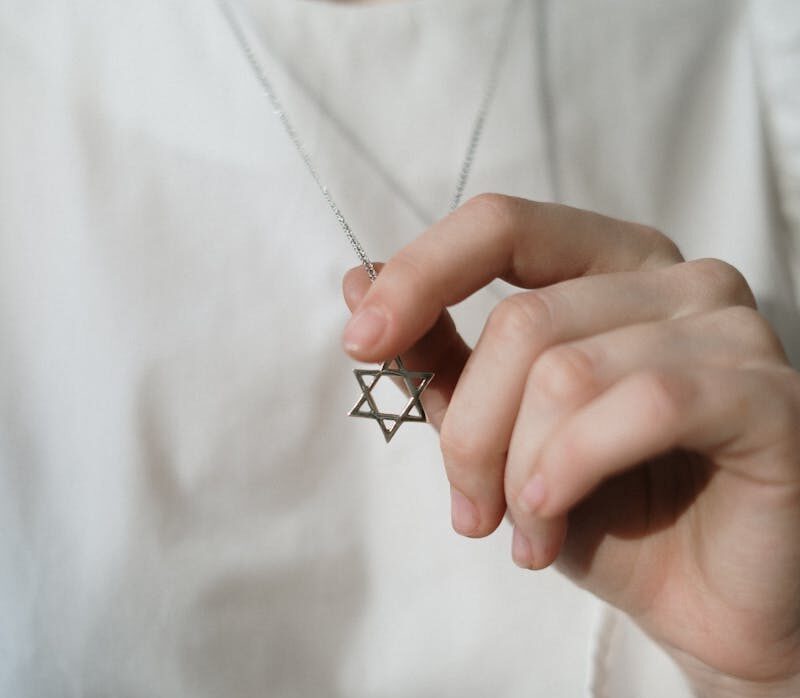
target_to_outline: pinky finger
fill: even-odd
[[[778,482],[798,478],[797,467],[784,459],[771,457],[776,446],[798,431],[797,418],[798,397],[797,380],[786,381],[787,373],[736,369],[703,369],[687,371],[643,371],[626,377],[565,420],[545,443],[530,480],[521,491],[519,505],[523,510],[545,517],[553,517],[568,511],[604,480],[635,467],[642,462],[679,448],[711,456],[721,467],[742,468],[740,474]],[[740,453],[765,455],[748,458],[745,472]]]

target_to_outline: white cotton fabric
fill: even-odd
[[[212,0],[115,2],[18,0],[0,8],[0,696],[32,696],[508,697],[527,696],[633,698],[689,695],[684,679],[663,653],[633,626],[551,571],[529,574],[512,567],[508,525],[484,541],[463,540],[450,531],[448,494],[435,435],[427,426],[406,425],[387,448],[375,424],[344,417],[359,391],[338,342],[347,314],[339,292],[341,275],[356,259],[264,97]],[[793,2],[579,1],[523,3],[468,189],[564,202],[655,225],[673,237],[687,257],[719,256],[742,269],[794,358],[800,356],[797,292],[800,231],[799,15]],[[372,6],[253,0],[241,12],[258,52],[325,181],[373,258],[384,260],[442,214],[453,191],[505,4],[480,0],[416,0]],[[498,282],[454,310],[465,337],[474,340],[494,303],[513,289]]]

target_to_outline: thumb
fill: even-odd
[[[438,430],[443,419],[459,377],[470,354],[471,350],[458,333],[453,319],[445,308],[431,329],[418,342],[402,355],[403,363],[409,371],[432,371],[436,376],[421,396],[421,400],[430,423]],[[370,287],[371,283],[363,267],[356,267],[345,273],[342,286],[344,298],[350,310],[355,313]],[[384,265],[376,262],[375,269],[379,274]],[[388,360],[394,357],[384,357]]]

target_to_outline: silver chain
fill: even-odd
[[[314,166],[310,156],[289,119],[286,112],[244,32],[229,1],[218,0],[220,9],[277,116],[328,204],[340,226],[372,281],[378,278],[374,266]],[[464,160],[459,173],[455,191],[449,206],[450,212],[457,208],[462,198],[489,110],[497,88],[500,70],[506,54],[514,17],[521,0],[509,0],[500,34],[491,62],[488,79],[473,126]]]

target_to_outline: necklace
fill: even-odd
[[[408,371],[399,356],[384,362],[378,370],[353,369],[361,391],[360,397],[348,415],[369,418],[377,422],[388,444],[401,425],[406,422],[426,422],[427,418],[420,399],[421,394],[434,378],[434,373],[427,371]],[[327,187],[323,182],[271,84],[262,65],[257,58],[237,16],[228,0],[218,0],[219,7],[236,40],[278,119],[318,187],[342,230],[372,282],[378,277],[374,266]],[[514,18],[521,0],[509,0],[495,49],[491,59],[488,78],[473,125],[464,159],[458,175],[455,191],[450,202],[449,211],[456,209],[462,198],[487,116],[496,91],[501,66],[505,57]],[[384,412],[379,409],[371,392],[383,377],[399,379],[405,387],[409,397],[401,413]]]

